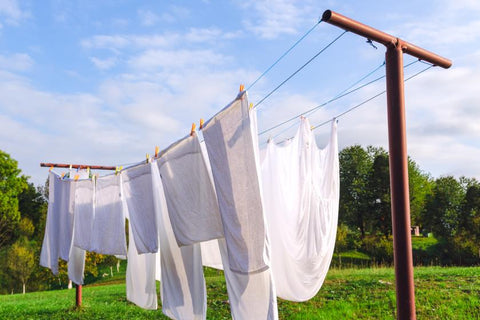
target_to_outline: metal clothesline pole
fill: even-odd
[[[40,163],[41,168],[42,167],[51,167],[66,168],[85,169],[89,168],[92,170],[110,170],[114,171],[118,168],[115,166],[108,166],[94,165],[74,164],[70,164],[50,163]]]
[[[393,236],[395,275],[397,315],[397,319],[416,319],[412,252],[410,226],[410,212],[406,132],[403,63],[403,52],[443,68],[449,68],[453,63],[447,59],[388,34],[329,10],[323,13],[322,20],[328,23],[380,43],[386,46],[386,79],[389,143],[389,157],[391,200],[392,228]]]

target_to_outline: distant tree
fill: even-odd
[[[27,246],[21,241],[16,241],[11,247],[8,252],[8,256],[7,265],[9,270],[13,277],[21,281],[23,290],[24,295],[26,291],[26,284],[33,270],[35,263],[34,256],[34,252]]]
[[[375,154],[369,177],[368,185],[370,209],[368,215],[369,225],[370,232],[374,234],[380,231],[386,238],[392,233],[391,208],[390,182],[389,169],[389,158],[387,153],[384,149],[375,150]]]
[[[42,225],[43,221],[43,217],[46,213],[47,209],[47,202],[45,197],[42,193],[44,189],[42,188],[36,188],[32,183],[28,183],[26,188],[18,195],[19,203],[19,210],[22,217],[26,217],[30,219],[35,227],[35,232],[33,235],[34,239],[40,240],[40,234],[43,234],[44,225]]]
[[[369,173],[372,165],[372,160],[368,153],[359,145],[355,145],[344,149],[339,153],[340,171],[340,197],[339,220],[352,228],[358,229],[361,233],[362,239],[365,235],[366,214],[369,209],[368,184]]]
[[[18,206],[18,195],[27,187],[26,178],[25,176],[21,175],[21,171],[18,167],[18,163],[6,153],[0,150],[0,249],[6,245],[13,242],[13,231],[15,227],[20,220],[20,214]]]
[[[423,213],[427,197],[427,195],[431,195],[434,183],[432,179],[429,174],[424,173],[413,159],[408,158],[409,187],[411,222],[412,226],[417,225],[422,226],[422,213]]]
[[[460,182],[451,176],[436,178],[431,195],[427,195],[425,207],[423,215],[423,220],[424,226],[434,233],[436,237],[448,239],[454,236],[460,224],[461,211],[465,193]]]

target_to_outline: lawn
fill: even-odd
[[[297,303],[278,300],[280,319],[395,319],[395,311],[394,272],[392,268],[371,268],[369,269],[331,269],[322,288],[316,297],[307,302]],[[102,285],[84,286],[83,291],[83,306],[79,311],[74,308],[75,290],[62,290],[0,296],[0,319],[167,319],[160,310],[154,311],[146,311],[126,301],[125,294],[125,284],[110,284],[106,282]],[[415,271],[416,297],[417,315],[419,319],[480,319],[480,267],[452,267],[448,268],[436,267],[417,267]],[[214,270],[207,270],[206,276],[208,299],[208,319],[230,319],[225,282],[221,273]]]

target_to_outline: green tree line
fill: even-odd
[[[474,178],[443,176],[435,179],[420,169],[413,159],[408,159],[410,205],[411,211],[411,226],[418,226],[423,236],[435,237],[438,241],[428,252],[414,251],[414,263],[419,264],[462,265],[478,264],[480,260],[480,183]],[[350,250],[356,250],[367,254],[381,262],[389,263],[393,262],[392,229],[390,206],[391,201],[388,152],[380,148],[355,145],[344,149],[339,153],[340,167],[340,191],[339,225],[336,252],[339,253]]]

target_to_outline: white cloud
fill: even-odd
[[[106,70],[110,69],[116,65],[117,61],[118,60],[114,57],[109,58],[105,59],[95,58],[97,57],[91,57],[90,59],[95,66],[99,69],[102,70]]]
[[[14,0],[0,0],[0,18],[4,18],[6,24],[11,25],[17,26],[24,19],[29,17],[30,15],[28,12],[21,9],[18,1]]]
[[[283,34],[296,34],[299,27],[304,23],[305,17],[311,16],[309,1],[300,1],[278,0],[269,1],[265,0],[257,1],[254,0],[250,1],[244,1],[240,4],[248,13],[247,18],[243,20],[246,29],[251,31],[255,34],[262,38],[269,39],[273,39]]]
[[[15,53],[17,54],[5,55],[0,55],[0,69],[8,70],[13,71],[26,71],[30,69],[34,64],[33,60],[28,54],[22,53]]]

